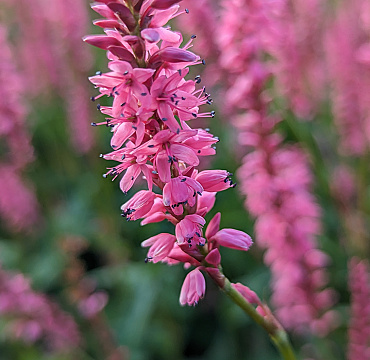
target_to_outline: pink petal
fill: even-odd
[[[132,127],[132,123],[128,122],[124,122],[122,123],[116,127],[114,134],[111,139],[111,146],[113,149],[117,149],[122,146],[123,143],[134,133],[134,129]]]
[[[191,166],[196,166],[199,164],[199,160],[197,156],[194,151],[190,148],[184,145],[178,144],[172,144],[170,149],[171,153],[179,159]]]
[[[122,191],[122,192],[127,193],[129,189],[130,190],[141,171],[140,165],[136,164],[133,164],[127,169],[125,174],[122,178],[120,182],[120,187]]]
[[[206,230],[205,235],[207,239],[209,239],[216,234],[219,230],[221,217],[221,213],[219,212],[215,214],[215,215],[209,223]]]
[[[187,274],[182,287],[180,295],[180,303],[183,307],[185,304],[192,305],[196,305],[200,299],[204,297],[206,285],[205,280],[203,275],[198,268],[195,269]]]
[[[241,231],[233,229],[222,229],[215,234],[209,241],[216,241],[219,245],[230,248],[234,249],[247,251],[253,242],[249,235]]]
[[[170,164],[169,164],[168,160],[168,156],[165,150],[162,150],[157,154],[156,159],[156,167],[159,177],[162,182],[166,183],[170,182],[171,178]]]
[[[182,0],[154,0],[151,4],[150,6],[155,9],[158,9],[163,10],[167,9],[173,5],[181,1]]]
[[[205,261],[212,265],[217,266],[220,264],[221,260],[221,256],[218,249],[216,248],[209,252],[209,254],[205,257]]]
[[[134,30],[136,26],[136,22],[131,12],[126,6],[121,3],[117,3],[111,2],[106,5],[122,20],[130,31]]]
[[[116,39],[112,37],[109,37],[105,35],[89,35],[82,38],[84,39],[82,40],[92,45],[102,49],[107,50],[109,46],[110,47],[113,46],[118,47],[123,45]]]
[[[245,286],[240,283],[235,283],[237,284],[231,284],[231,286],[241,294],[249,303],[254,304],[260,304],[261,302],[259,298],[255,292],[251,290],[246,286]]]

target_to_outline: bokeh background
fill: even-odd
[[[110,164],[98,156],[109,151],[110,128],[91,127],[89,123],[103,121],[90,97],[98,94],[86,78],[107,69],[105,53],[81,42],[82,36],[102,31],[90,24],[96,17],[85,0],[20,1],[0,0],[0,83],[0,265],[0,360],[100,359],[165,360],[280,359],[266,334],[237,308],[208,280],[206,297],[195,307],[180,307],[178,298],[186,271],[181,267],[145,263],[146,250],[139,245],[142,241],[160,232],[174,232],[170,223],[151,224],[141,227],[139,222],[127,222],[120,215],[120,206],[145,184],[141,182],[125,196],[119,189],[118,182],[101,177]],[[351,256],[368,257],[370,200],[369,173],[369,141],[355,135],[343,145],[343,137],[357,127],[356,122],[361,117],[370,130],[369,110],[359,105],[369,100],[369,53],[366,47],[361,54],[368,72],[356,70],[350,58],[338,71],[323,52],[325,48],[333,57],[346,55],[359,39],[365,45],[369,39],[369,29],[358,29],[357,13],[339,21],[346,11],[345,2],[309,2],[313,8],[304,8],[303,2],[292,0],[297,16],[284,19],[283,24],[294,28],[300,35],[291,46],[298,54],[267,54],[266,62],[275,56],[280,76],[266,85],[273,99],[270,107],[284,119],[276,127],[287,145],[299,145],[307,154],[313,177],[313,191],[322,210],[322,229],[317,238],[317,246],[328,255],[328,287],[336,290],[336,327],[322,336],[309,332],[303,333],[290,332],[293,344],[301,359],[345,359],[350,319],[350,297],[347,264]],[[207,60],[207,66],[192,68],[190,77],[202,73],[202,82],[213,95],[216,118],[199,121],[199,127],[209,127],[221,140],[217,145],[217,155],[203,164],[204,168],[223,169],[236,173],[247,150],[237,143],[238,132],[232,124],[225,101],[225,90],[229,86],[218,64],[221,50],[215,28],[221,25],[226,2],[185,1],[180,6],[190,8],[190,13],[170,25],[184,32],[185,39],[197,33],[194,50]],[[224,273],[233,281],[246,284],[269,304],[271,295],[271,271],[263,262],[264,250],[255,244],[248,253],[222,248]],[[245,208],[243,195],[238,187],[217,194],[216,204],[206,220],[222,210],[222,226],[242,230],[254,236],[254,219]],[[330,92],[334,85],[321,79],[328,69],[349,77],[341,80],[342,88],[352,87],[349,94]],[[309,87],[305,101],[299,99],[299,89],[291,88],[303,72],[315,86]],[[328,39],[330,32],[352,34],[342,45],[343,53],[339,54]],[[346,127],[337,119],[339,111],[348,112]],[[351,84],[357,76],[366,78],[361,83]],[[109,104],[109,99],[101,99],[100,104]],[[366,2],[355,0],[359,8]],[[366,99],[359,101],[357,91]]]

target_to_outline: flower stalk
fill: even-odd
[[[266,316],[261,315],[255,307],[242,296],[242,294],[233,287],[231,282],[224,276],[224,284],[221,288],[219,281],[213,279],[223,292],[238,306],[257,324],[263,328],[269,335],[272,341],[280,353],[282,359],[289,360],[295,360],[296,358],[288,336],[283,328],[272,314],[265,304],[261,304],[267,313]]]

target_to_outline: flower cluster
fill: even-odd
[[[58,351],[65,351],[73,348],[79,345],[80,339],[77,327],[72,318],[44,295],[34,292],[30,286],[29,281],[22,274],[16,273],[10,273],[0,268],[0,316],[6,320],[6,324],[4,333],[14,339],[21,339],[28,343],[42,342],[49,350]]]
[[[181,262],[195,268],[186,277],[181,291],[180,304],[194,305],[205,293],[205,280],[200,270],[208,272],[213,279],[219,280],[220,274],[218,267],[220,263],[219,245],[241,250],[248,250],[252,242],[251,238],[243,232],[231,229],[219,229],[221,216],[219,212],[209,223],[204,234],[203,229],[206,223],[205,216],[213,207],[216,193],[235,186],[230,178],[231,174],[224,170],[212,170],[198,171],[199,157],[216,154],[214,146],[219,140],[207,130],[190,128],[190,122],[199,117],[214,117],[214,112],[199,112],[199,106],[212,102],[204,88],[195,89],[200,80],[199,75],[193,80],[185,80],[190,65],[205,63],[190,50],[194,36],[184,44],[182,34],[164,25],[171,19],[187,11],[179,11],[179,0],[105,0],[93,3],[92,8],[105,18],[94,21],[95,25],[104,28],[105,35],[85,36],[84,41],[107,51],[109,72],[97,74],[89,79],[99,89],[100,94],[92,98],[93,102],[103,95],[113,97],[113,106],[96,106],[106,117],[105,121],[94,125],[105,125],[112,130],[111,146],[114,151],[101,156],[105,159],[117,161],[117,165],[109,169],[105,175],[115,177],[124,172],[120,182],[120,189],[127,194],[141,173],[145,178],[149,189],[138,192],[122,206],[122,216],[129,220],[143,219],[142,224],[158,222],[166,219],[175,225],[175,234],[163,233],[153,236],[141,244],[149,249],[146,261],[173,264]],[[153,193],[154,185],[159,191]]]

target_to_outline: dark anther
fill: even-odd
[[[188,15],[189,13],[189,9],[186,8],[185,11]]]
[[[182,100],[186,100],[186,98],[185,97],[181,97]]]
[[[135,130],[137,130],[137,127],[133,125],[132,124],[132,128]]]
[[[179,101],[178,99],[175,103],[175,106],[177,106],[179,102]]]
[[[201,152],[201,150],[198,150],[198,154],[202,153]]]
[[[178,134],[180,133],[180,129],[178,128],[176,131],[177,135]]]
[[[236,187],[237,183],[235,183],[231,186],[234,188]]]
[[[153,174],[157,175],[159,173],[157,171],[153,170],[152,173]]]
[[[154,148],[154,145],[148,145],[148,148]]]
[[[163,116],[162,121],[167,121],[168,119],[164,117]]]
[[[214,102],[212,101],[214,100],[210,99],[208,101],[207,99],[207,104],[210,105]]]
[[[89,99],[94,102],[95,101],[95,97],[93,96]]]
[[[194,233],[199,237],[201,237],[201,235],[197,232]]]
[[[192,35],[191,38],[191,39],[195,39],[196,37],[196,35]]]
[[[174,98],[174,97],[170,97],[172,103],[173,102],[175,101]]]
[[[181,69],[178,70],[178,71],[178,72],[181,77],[182,73]]]
[[[119,92],[117,91],[115,91],[114,94],[119,95]]]
[[[202,59],[202,64],[205,65],[206,65],[205,61],[206,60]]]
[[[168,155],[168,162],[171,163],[172,161],[172,157]]]
[[[197,114],[196,113],[192,113],[192,116],[195,118],[197,118]]]
[[[215,111],[211,111],[211,114],[212,118],[215,117]]]
[[[121,105],[121,107],[125,106],[126,104],[126,102],[123,102]]]
[[[180,180],[182,181],[180,182],[185,182],[186,180],[186,178],[184,178]]]
[[[148,94],[144,92],[140,94],[142,95],[140,96],[146,96]]]
[[[91,126],[97,126],[97,125],[94,121],[93,123],[92,121]]]
[[[96,75],[102,75],[102,71],[98,71],[97,70]]]
[[[123,154],[121,158],[121,160],[124,160],[125,158],[125,154]]]
[[[115,145],[111,145],[111,146],[114,150],[117,146]]]
[[[126,71],[122,74],[125,75],[129,74],[128,73],[128,71]]]
[[[226,184],[228,180],[229,181],[228,177],[227,176],[224,180],[224,181]]]
[[[112,93],[115,92],[115,91],[117,87],[118,86],[114,86],[112,89]]]
[[[198,85],[201,81],[201,79],[200,75],[198,75],[195,77],[195,81]]]
[[[101,106],[100,104],[97,104],[97,110],[100,110]]]
[[[202,196],[202,193],[198,191],[197,190],[197,194],[200,196]]]
[[[144,263],[148,263],[149,260],[152,260],[152,257],[146,257],[144,261],[146,262]]]
[[[132,182],[134,180],[134,176],[132,176],[131,179]]]
[[[186,241],[190,244],[191,243],[191,239],[189,239]]]
[[[175,93],[172,94],[173,97],[177,97],[177,94]]]

